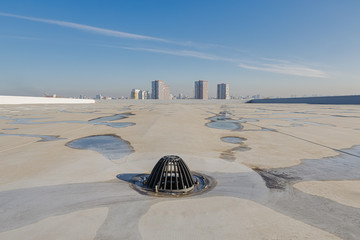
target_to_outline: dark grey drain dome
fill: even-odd
[[[204,193],[210,190],[216,186],[216,180],[209,176],[198,172],[191,172],[183,160],[183,159],[178,156],[173,155],[169,155],[161,158],[154,167],[150,175],[147,173],[140,174],[133,176],[130,180],[128,174],[120,174],[117,176],[119,179],[127,181],[131,183],[130,187],[137,191],[141,194],[154,196],[157,197],[180,197],[191,196]]]
[[[145,184],[156,192],[186,192],[192,190],[194,187],[195,183],[189,169],[185,163],[180,157],[173,155],[169,155],[161,158],[154,167],[151,173],[147,179]]]

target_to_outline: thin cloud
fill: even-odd
[[[238,64],[238,66],[247,69],[277,73],[282,74],[293,75],[307,77],[326,78],[328,77],[326,73],[320,70],[315,69],[305,66],[291,63],[285,60],[276,60],[277,63],[264,63],[255,65],[253,64],[251,65],[243,63],[238,63],[243,61],[235,59],[218,56],[196,51],[182,50],[171,50],[150,48],[128,47],[121,46],[103,45],[97,45],[99,46],[106,47],[123,49],[135,51],[141,51],[159,53],[171,55],[187,57],[191,57],[215,61],[222,61],[234,63]],[[266,59],[268,60],[274,61],[274,59]]]
[[[306,77],[324,78],[328,78],[328,76],[325,72],[321,70],[315,69],[302,65],[292,64],[285,61],[281,62],[283,63],[265,63],[254,65],[243,64],[243,63],[239,64],[238,66],[245,69],[255,70],[269,72],[277,73],[282,74],[299,76]]]
[[[152,52],[178,56],[191,57],[202,59],[210,60],[223,61],[232,62],[236,62],[236,60],[234,59],[217,56],[196,51],[184,50],[167,50],[163,49],[145,48],[126,47],[118,46],[103,45],[99,45],[97,46],[116,48],[124,49],[128,50],[139,51]]]
[[[23,16],[0,12],[0,16],[8,17],[27,20],[32,21],[39,22],[56,25],[69,28],[80,30],[97,34],[121,38],[127,38],[141,40],[146,40],[164,42],[172,42],[170,41],[165,39],[148,36],[130,33],[113,30],[102,28],[87,25],[70,22],[39,18]]]
[[[32,17],[0,12],[0,16],[27,20],[30,21],[46,23],[79,30],[89,32],[96,34],[115,37],[122,38],[126,38],[140,40],[147,40],[179,45],[197,48],[220,48],[231,49],[237,51],[246,52],[243,50],[235,49],[225,46],[219,44],[197,43],[190,41],[183,42],[179,41],[173,41],[166,39],[149,36],[118,31],[114,30],[96,27],[88,25],[70,22]]]
[[[217,61],[224,61],[238,64],[239,67],[246,69],[270,72],[291,75],[307,77],[326,78],[329,76],[323,71],[302,65],[291,63],[285,60],[281,60],[268,58],[261,59],[268,62],[264,63],[245,63],[248,62],[235,59],[218,56],[196,51],[188,50],[169,50],[150,48],[121,47],[113,46],[107,46],[103,45],[103,47],[109,47],[118,48],[136,51],[141,51],[158,53],[203,59]],[[199,48],[199,44],[191,42],[177,42],[155,37],[118,31],[70,22],[47,19],[38,18],[12,14],[0,12],[0,16],[27,20],[30,21],[46,23],[68,28],[75,29],[101,35],[138,40],[144,40],[167,43],[187,46],[191,46]],[[213,44],[200,44],[204,48],[211,47],[224,48],[228,48],[224,46]]]

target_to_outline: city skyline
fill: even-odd
[[[7,95],[41,96],[45,93],[56,93],[62,96],[75,96],[81,94],[88,96],[94,96],[100,92],[105,95],[118,96],[127,96],[135,84],[140,89],[148,89],[148,79],[164,79],[176,92],[191,96],[192,92],[188,86],[198,79],[205,79],[210,82],[228,82],[231,86],[231,94],[235,96],[246,95],[255,95],[287,97],[293,95],[351,95],[360,93],[359,69],[360,59],[360,34],[358,30],[360,1],[320,1],[282,2],[254,1],[248,2],[230,1],[222,2],[208,0],[206,4],[190,1],[175,2],[161,1],[151,3],[146,1],[128,2],[110,2],[101,4],[95,1],[78,2],[70,1],[55,2],[41,1],[11,1],[5,0],[0,3],[0,25],[2,29],[0,40],[2,53],[0,57],[0,80],[2,84],[0,94]],[[209,88],[209,96],[216,96],[216,88]]]

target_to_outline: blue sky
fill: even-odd
[[[213,1],[209,0],[189,1],[139,1],[90,1],[86,0],[72,1],[31,1],[1,0],[0,5],[0,95],[26,95],[39,96],[45,93],[72,96],[83,94],[93,97],[98,93],[115,97],[128,96],[132,88],[150,90],[152,80],[158,79],[166,81],[173,94],[183,93],[192,96],[194,81],[201,79],[209,81],[209,94],[215,97],[216,83],[230,83],[230,93],[235,96],[260,94],[264,96],[325,95],[360,94],[360,1],[305,0],[301,1]]]

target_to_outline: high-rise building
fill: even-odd
[[[131,93],[131,97],[130,95],[131,99],[139,99],[139,94],[140,90],[138,89],[132,89]]]
[[[96,97],[97,100],[105,99],[103,98],[105,97],[100,94],[97,94]]]
[[[222,83],[217,85],[217,99],[230,99],[229,88],[229,84]]]
[[[208,81],[200,80],[199,81],[195,81],[195,99],[208,99]]]
[[[152,99],[158,99],[162,100],[166,99],[166,100],[170,99],[170,90],[169,86],[166,86],[164,81],[158,80],[154,80],[156,81],[152,81]]]
[[[144,90],[140,90],[139,93],[139,99],[149,99],[149,94],[150,96],[149,91]]]
[[[143,100],[144,98],[145,100],[146,91],[142,90],[141,91],[140,89],[138,98]]]

